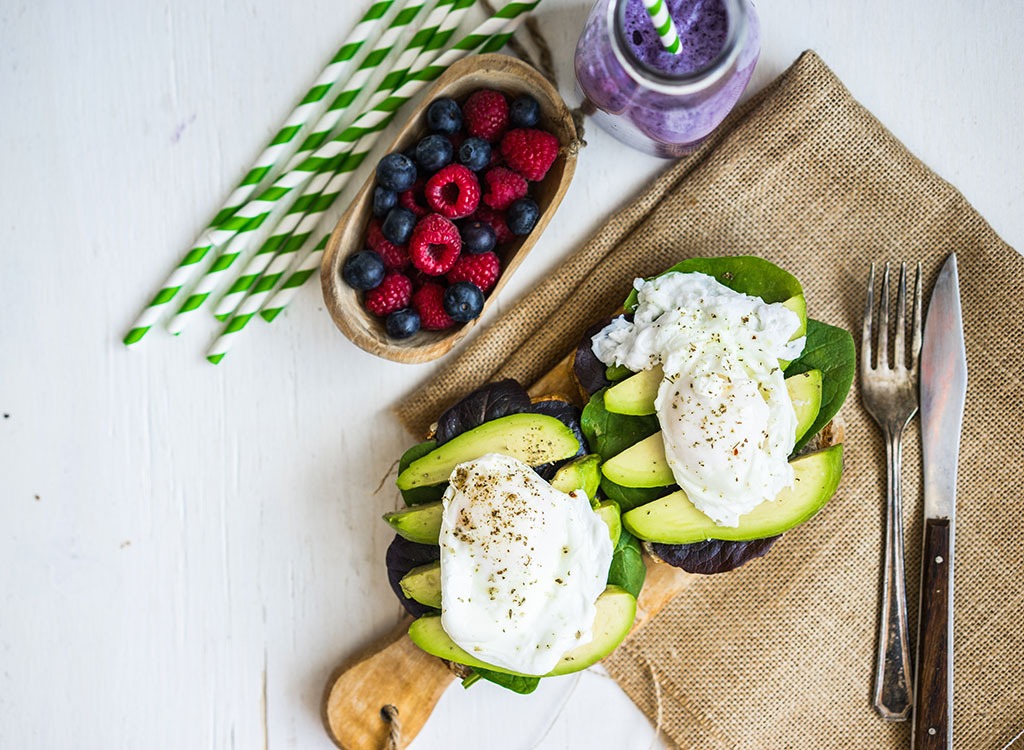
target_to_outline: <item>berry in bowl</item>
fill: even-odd
[[[368,352],[397,362],[426,362],[445,354],[469,331],[540,236],[564,195],[574,172],[577,137],[571,114],[553,86],[530,66],[509,56],[493,54],[469,58],[453,65],[435,83],[340,220],[329,241],[321,268],[321,281],[326,305],[336,325],[350,340]]]

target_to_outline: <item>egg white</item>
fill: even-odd
[[[595,601],[605,587],[613,549],[606,525],[593,511],[583,491],[566,494],[554,489],[526,464],[504,455],[490,454],[455,467],[444,497],[440,538],[441,556],[442,627],[455,643],[481,661],[524,674],[541,675],[551,671],[565,652],[590,641],[596,612]]]

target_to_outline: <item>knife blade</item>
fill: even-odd
[[[954,253],[945,261],[932,291],[925,325],[920,367],[920,405],[924,482],[924,524],[919,617],[911,746],[915,750],[950,750],[952,745],[953,671],[953,576],[956,480],[962,421],[966,397],[967,369],[956,258]]]

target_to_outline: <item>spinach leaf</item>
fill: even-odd
[[[732,256],[734,257],[694,258],[684,260],[652,278],[671,272],[699,272],[713,277],[722,284],[738,292],[760,297],[769,303],[780,302],[803,294],[802,285],[793,275],[764,259],[753,256]],[[632,290],[623,307],[628,311],[635,310],[637,303],[637,292]]]
[[[656,414],[641,416],[622,415],[607,411],[604,405],[604,393],[606,389],[601,389],[593,395],[583,411],[581,419],[581,427],[592,452],[596,452],[604,459],[608,459],[659,430],[660,426]]]
[[[624,528],[613,552],[613,556],[608,575],[608,584],[618,586],[626,590],[636,598],[642,589],[646,574],[646,567],[642,558],[642,550],[639,540]]]
[[[529,694],[535,691],[541,678],[535,676],[513,675],[489,670],[478,667],[472,667],[473,671],[483,679],[506,688],[514,692],[521,694]]]
[[[793,451],[798,451],[833,418],[846,399],[854,378],[856,363],[856,351],[852,337],[848,331],[808,318],[806,344],[800,357],[790,363],[786,370],[787,377],[814,369],[822,371],[822,401],[820,410],[814,422],[803,438],[796,445]]]
[[[406,505],[411,506],[423,504],[440,500],[447,486],[447,482],[436,485],[418,487],[406,490],[400,490],[401,494]],[[436,446],[436,441],[428,440],[410,447],[400,458],[398,472],[402,472],[414,461],[431,452]]]
[[[676,489],[675,485],[665,487],[645,488],[635,488],[622,486],[601,475],[600,486],[606,497],[618,503],[622,512],[628,511],[671,493]]]

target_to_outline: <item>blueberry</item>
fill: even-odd
[[[431,132],[442,134],[454,134],[462,128],[462,114],[459,105],[453,100],[449,98],[441,98],[432,102],[429,106],[426,113],[427,125]]]
[[[378,164],[376,170],[376,177],[379,185],[396,192],[402,192],[412,187],[417,175],[416,166],[411,159],[400,153],[392,153],[383,157]]]
[[[468,168],[473,171],[481,171],[489,165],[491,158],[492,149],[490,144],[484,139],[477,137],[469,137],[460,145],[458,156],[459,162]]]
[[[374,217],[383,218],[397,204],[398,196],[396,192],[378,185],[374,188],[372,202],[372,212]]]
[[[405,245],[409,240],[416,222],[416,215],[410,210],[402,206],[398,206],[393,208],[388,212],[381,225],[381,232],[388,241],[396,245]]]
[[[448,138],[442,135],[433,134],[425,137],[416,145],[416,161],[420,168],[429,173],[436,172],[453,161],[454,149]]]
[[[376,252],[369,250],[364,250],[355,253],[348,257],[343,265],[342,276],[345,282],[350,286],[358,290],[368,290],[377,287],[383,279],[385,274],[385,268],[383,260]]]
[[[511,126],[515,128],[531,128],[536,127],[540,119],[540,106],[536,99],[528,95],[522,95],[513,100],[511,104],[509,113]]]
[[[506,222],[509,229],[514,235],[523,236],[528,235],[533,229],[537,223],[540,213],[538,204],[530,198],[525,197],[512,202],[506,212]]]
[[[456,322],[467,322],[479,316],[482,310],[484,302],[484,296],[479,287],[469,281],[462,281],[451,285],[445,290],[442,302],[446,313]]]
[[[460,232],[463,250],[471,254],[481,254],[493,250],[496,244],[496,233],[490,224],[480,221],[471,221],[462,225]]]
[[[386,331],[389,336],[396,339],[402,339],[407,338],[415,334],[420,329],[421,323],[419,314],[413,308],[404,308],[391,313],[386,317],[385,324]]]

